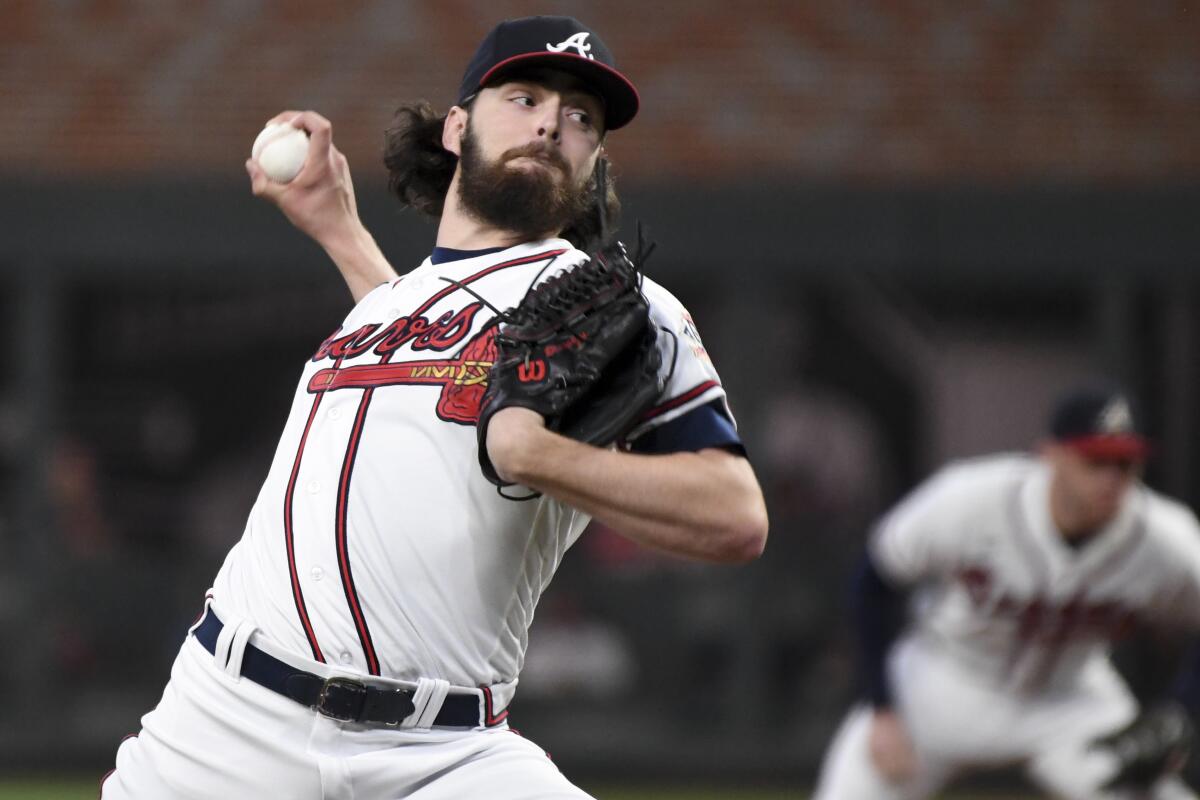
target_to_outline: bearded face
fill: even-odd
[[[494,227],[515,233],[522,239],[530,240],[558,234],[589,213],[592,203],[591,179],[577,184],[564,157],[552,145],[536,143],[507,150],[492,162],[481,152],[477,135],[469,119],[461,141],[460,172],[458,190],[462,207],[472,216]]]

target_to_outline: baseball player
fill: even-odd
[[[310,153],[298,178],[285,185],[272,183],[253,162],[247,164],[255,194],[269,199],[325,248],[344,276],[356,305],[304,365],[276,455],[240,540],[229,553],[182,648],[161,701],[117,752],[115,769],[102,784],[103,798],[351,798],[355,799],[584,798],[537,746],[507,727],[536,603],[568,549],[592,517],[649,547],[721,563],[757,558],[765,543],[767,520],[762,494],[738,438],[720,382],[681,303],[648,278],[643,286],[659,336],[665,389],[618,449],[586,445],[549,431],[540,415],[526,408],[506,407],[491,416],[486,443],[477,444],[475,424],[488,374],[489,303],[499,309],[514,307],[532,286],[585,260],[577,245],[596,227],[593,179],[607,133],[632,121],[639,96],[595,31],[568,17],[532,17],[503,22],[487,35],[466,69],[456,103],[441,117],[423,103],[402,109],[385,154],[392,187],[403,203],[440,217],[433,254],[401,277],[393,271],[357,218],[347,162],[333,145],[330,124],[312,111],[279,115],[311,135]],[[504,484],[501,491],[481,474],[479,446]]]
[[[872,534],[857,585],[857,617],[868,698],[848,714],[826,755],[815,797],[824,800],[882,800],[930,797],[951,779],[975,769],[1019,764],[1032,782],[1051,796],[1076,800],[1104,798],[1195,798],[1175,774],[1186,752],[1189,724],[1185,707],[1197,698],[1197,665],[1185,669],[1172,703],[1164,686],[1163,704],[1142,711],[1108,659],[1110,644],[1139,622],[1200,627],[1200,528],[1188,508],[1147,488],[1137,478],[1148,449],[1123,396],[1110,388],[1082,388],[1063,397],[1051,417],[1050,434],[1037,456],[1005,453],[946,465],[884,516]],[[912,586],[912,620],[897,640],[899,619],[890,618]]]

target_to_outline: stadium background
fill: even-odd
[[[8,0],[0,5],[0,305],[6,367],[0,373],[0,623],[0,774],[102,774],[118,741],[157,700],[172,658],[226,549],[237,537],[270,458],[302,362],[349,309],[349,297],[321,252],[249,193],[242,163],[262,122],[282,108],[313,108],[328,116],[353,169],[363,216],[401,272],[427,254],[434,227],[390,203],[379,158],[383,130],[398,104],[421,97],[447,107],[472,48],[498,18],[535,13],[571,13],[597,27],[643,95],[640,119],[609,142],[629,220],[643,219],[661,244],[649,270],[688,304],[724,377],[769,502],[773,530],[764,559],[746,568],[710,568],[649,554],[598,528],[577,545],[540,607],[513,720],[584,785],[624,783],[805,787],[854,687],[844,585],[871,519],[942,459],[1033,444],[1050,397],[1076,379],[1103,371],[1129,384],[1158,443],[1148,482],[1195,505],[1199,495],[1200,337],[1195,274],[1200,247],[1200,9],[1186,2],[1095,0],[634,2],[323,0]],[[1139,688],[1162,680],[1133,650],[1120,656]]]

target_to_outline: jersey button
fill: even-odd
[[[313,567],[311,571],[311,576],[314,581],[320,581],[323,577],[323,572],[322,568],[318,566],[319,567]]]
[[[320,490],[320,483],[316,480],[311,480],[307,485],[307,491],[312,494],[317,494]]]
[[[351,654],[348,652],[342,652],[339,657],[342,664],[349,664],[351,661]]]
[[[333,420],[338,420],[341,416],[341,409],[336,407],[330,409],[328,413],[328,417]]]

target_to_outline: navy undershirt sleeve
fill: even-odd
[[[716,400],[686,413],[644,433],[630,444],[631,451],[644,454],[666,454],[676,452],[695,452],[708,448],[723,448],[744,456],[745,449],[732,423],[725,414],[721,400]]]
[[[860,681],[870,702],[876,707],[891,707],[893,698],[886,672],[887,655],[905,620],[906,592],[891,585],[878,571],[868,555],[864,555],[853,581],[853,608],[858,637]]]
[[[1188,710],[1193,719],[1200,719],[1200,639],[1192,643],[1183,660],[1173,690],[1173,696],[1178,701]]]

